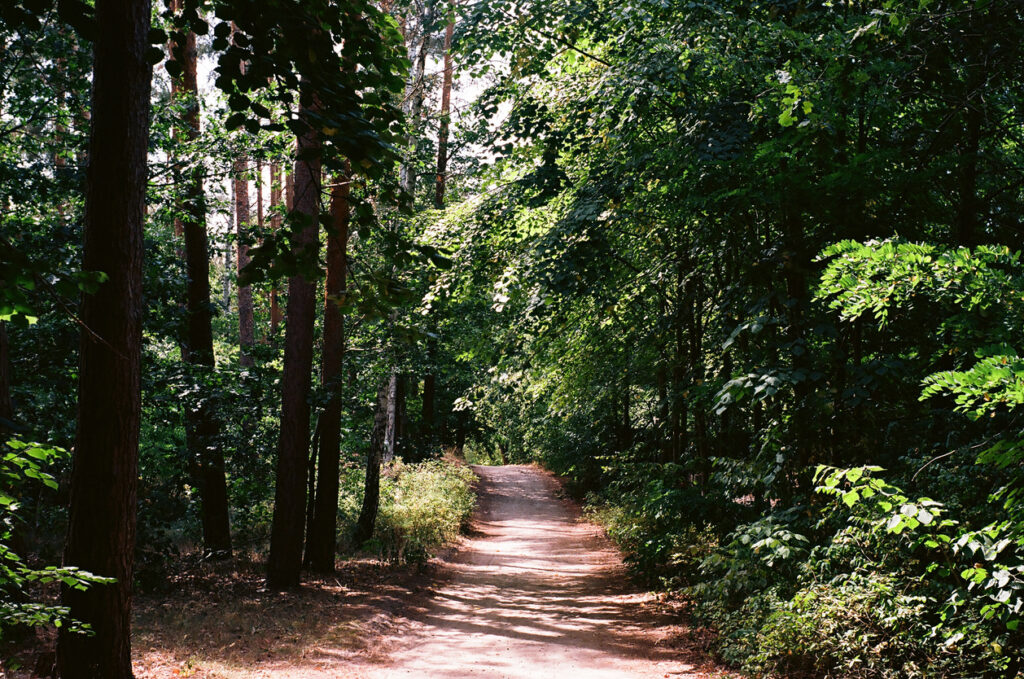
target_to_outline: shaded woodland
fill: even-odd
[[[688,599],[692,624],[710,630],[715,656],[754,677],[1019,677],[1024,596],[1024,339],[1024,5],[1015,0],[677,1],[247,0],[13,0],[0,9],[0,643],[19,643],[57,625],[56,668],[61,677],[131,677],[131,602],[199,561],[227,573],[257,564],[269,591],[287,591],[339,569],[339,559],[359,550],[393,560],[422,561],[453,536],[472,509],[471,477],[459,463],[540,463],[560,475],[620,546],[640,580]]]

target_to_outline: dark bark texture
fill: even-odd
[[[151,13],[149,0],[97,0],[95,8],[98,31],[94,49],[92,116],[85,201],[83,269],[104,272],[108,277],[94,294],[84,296],[80,316],[84,324],[80,345],[79,409],[64,564],[117,579],[115,584],[93,586],[82,592],[63,586],[61,599],[73,618],[92,625],[94,635],[71,634],[62,628],[58,642],[58,670],[65,679],[119,679],[132,677],[130,636],[132,564],[135,535],[140,399],[143,237],[152,67],[146,58]]]
[[[176,221],[184,237],[186,272],[188,277],[185,358],[199,378],[212,373],[215,363],[213,346],[208,237],[206,229],[206,209],[201,166],[186,169],[179,179],[183,184],[182,214]],[[223,452],[219,440],[222,427],[209,394],[205,394],[196,403],[186,405],[186,444],[200,493],[204,549],[206,555],[221,558],[230,556],[232,551],[229,512]],[[200,117],[198,94],[196,34],[188,32],[182,55],[182,74],[180,78],[172,78],[172,94],[187,97],[189,105],[181,125],[176,127],[175,134],[191,141],[199,137]],[[171,2],[172,11],[181,11],[181,0]]]
[[[276,479],[275,500],[267,583],[271,589],[283,589],[299,586],[303,553],[306,464],[309,449],[310,417],[309,397],[311,385],[316,284],[299,274],[289,277],[286,317],[285,353],[282,380],[282,401],[281,424]],[[309,221],[294,242],[295,249],[306,251],[317,248],[317,239],[321,168],[317,152],[319,144],[315,130],[308,128],[298,140],[297,157],[316,159],[295,161],[295,182],[294,211]]]
[[[332,227],[327,239],[327,273],[325,289],[323,343],[321,368],[323,385],[330,397],[321,416],[316,488],[312,519],[306,545],[306,563],[311,570],[323,573],[333,572],[335,559],[339,481],[341,410],[341,389],[343,385],[343,364],[345,348],[343,317],[338,306],[344,299],[347,272],[346,265],[349,224],[349,178],[345,175],[337,176],[331,191],[331,218]]]
[[[367,460],[363,502],[353,537],[354,544],[359,547],[373,536],[379,505],[379,486],[381,466],[384,452],[390,397],[394,382],[389,378],[383,381],[378,389],[373,426]]]

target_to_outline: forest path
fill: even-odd
[[[433,597],[417,610],[407,613],[414,624],[396,639],[387,665],[369,673],[382,679],[409,677],[436,679],[483,677],[498,679],[612,679],[703,676],[680,651],[659,642],[669,628],[658,627],[668,622],[649,597],[631,586],[619,554],[598,527],[581,520],[578,507],[559,497],[560,486],[549,474],[533,466],[473,467],[481,480],[473,535],[446,567],[446,576]]]

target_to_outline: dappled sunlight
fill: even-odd
[[[508,466],[477,469],[483,480],[476,536],[450,567],[454,575],[427,606],[410,614],[417,624],[415,632],[394,655],[394,666],[373,676],[388,677],[463,677],[468,674],[492,677],[525,678],[564,676],[604,679],[650,676],[701,676],[681,660],[679,650],[655,644],[655,626],[666,621],[651,606],[650,597],[636,592],[630,585],[620,557],[596,526],[580,521],[576,510],[568,503],[556,499],[557,483],[537,468]]]
[[[262,572],[254,569],[239,576],[218,578],[215,574],[204,574],[201,579],[181,582],[178,590],[159,602],[143,599],[138,608],[133,641],[137,678],[144,679],[173,676],[189,676],[227,679],[353,677],[352,664],[385,662],[387,647],[377,642],[386,637],[395,616],[420,589],[416,584],[423,576],[412,568],[384,570],[374,561],[353,561],[344,563],[336,577],[312,578],[297,592],[271,593],[262,589]]]

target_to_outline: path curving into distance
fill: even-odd
[[[649,599],[629,582],[620,556],[598,527],[581,520],[574,504],[558,497],[559,485],[550,475],[534,466],[473,467],[481,480],[473,535],[446,567],[451,571],[425,606],[409,614],[414,623],[394,641],[389,664],[372,672],[373,678],[464,679],[483,676],[492,679],[624,679],[660,677],[703,677],[679,650],[657,643],[659,617]]]

